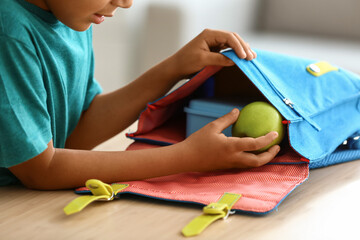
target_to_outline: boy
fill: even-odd
[[[132,4],[132,0],[2,0],[0,4],[0,135],[0,178],[2,185],[19,180],[27,187],[37,189],[58,189],[71,188],[83,185],[87,179],[96,178],[106,182],[126,181],[160,176],[190,171],[206,171],[218,169],[254,167],[262,165],[270,161],[279,152],[279,146],[274,146],[266,152],[256,155],[246,152],[261,148],[272,142],[278,136],[275,131],[257,139],[249,138],[227,138],[220,132],[236,121],[239,111],[235,110],[204,127],[182,142],[171,146],[137,151],[107,152],[89,151],[95,146],[120,132],[134,122],[147,103],[152,101],[165,94],[176,82],[208,65],[232,66],[234,63],[216,51],[229,47],[233,48],[239,57],[251,60],[257,56],[242,38],[231,32],[208,30],[204,31],[176,53],[154,67],[126,86],[108,94],[100,94],[101,90],[93,76],[94,65],[92,47],[91,24],[99,24],[113,15],[118,7],[129,8]]]

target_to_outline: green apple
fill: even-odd
[[[258,101],[249,104],[244,107],[240,112],[239,118],[234,124],[232,128],[232,136],[239,137],[251,137],[256,138],[265,135],[270,132],[273,131],[277,131],[279,136],[270,144],[254,152],[261,152],[265,151],[274,145],[279,144],[282,140],[284,136],[285,129],[282,123],[282,118],[281,114],[277,110],[277,109],[267,102]]]

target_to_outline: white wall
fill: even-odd
[[[360,74],[360,46],[359,39],[351,40],[341,39],[342,34],[339,27],[330,29],[341,38],[330,38],[331,32],[327,31],[330,36],[321,36],[315,31],[304,34],[304,28],[296,27],[290,32],[283,31],[279,32],[274,30],[259,32],[255,32],[255,25],[260,22],[265,23],[270,19],[284,15],[280,23],[288,20],[297,21],[293,25],[302,27],[302,23],[313,11],[307,11],[309,4],[314,8],[326,7],[328,12],[337,12],[337,5],[324,5],[323,1],[271,0],[143,0],[134,0],[134,5],[129,9],[119,9],[114,19],[108,19],[99,26],[94,26],[94,46],[96,61],[95,76],[101,84],[106,92],[116,89],[131,81],[155,64],[172,54],[206,28],[220,29],[238,32],[253,47],[320,60],[325,60]],[[357,0],[345,1],[351,10],[357,4]],[[346,11],[338,11],[344,15],[335,16],[339,23],[341,19],[348,17]],[[286,12],[290,8],[304,12],[296,15]],[[358,29],[358,21],[352,21],[353,29]],[[301,6],[294,9],[294,1]],[[318,14],[315,14],[312,19],[316,22]]]
[[[143,0],[139,1],[135,0],[133,6],[129,9],[119,9],[113,19],[107,19],[102,24],[94,26],[94,47],[96,62],[95,76],[106,92],[113,90],[127,83],[135,78],[155,64],[172,54],[198,34],[205,28],[222,29],[224,30],[235,31],[241,34],[247,31],[253,27],[257,1],[251,0],[184,0],[180,1],[176,0]]]
[[[95,76],[105,91],[107,92],[118,88],[128,81],[129,73],[127,64],[130,65],[128,61],[128,56],[132,46],[128,32],[129,32],[129,25],[126,13],[118,12],[120,13],[111,18],[106,19],[101,25],[93,25],[93,42],[95,57]]]

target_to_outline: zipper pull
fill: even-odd
[[[285,104],[291,108],[293,108],[293,104],[290,99],[286,98],[284,98],[283,101]]]
[[[303,114],[302,114],[294,108],[294,105],[290,99],[286,98],[284,98],[283,101],[285,104],[291,108],[296,112],[313,127],[318,131],[322,130],[321,129],[319,125],[314,122],[311,118]]]

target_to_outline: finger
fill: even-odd
[[[205,62],[206,65],[226,66],[233,66],[234,64],[234,62],[222,54],[220,53],[209,52],[211,53],[207,53],[207,54]]]
[[[251,50],[253,54],[254,58],[257,58],[257,53],[255,51],[251,49]]]
[[[222,31],[218,31],[208,30],[207,33],[209,33],[206,43],[211,47],[219,46],[222,45],[227,46],[231,48],[235,51],[239,58],[246,59],[247,55],[241,43],[238,39],[232,32]]]
[[[246,59],[248,57],[249,53],[250,52],[245,49],[243,42],[232,33],[231,32],[232,37],[230,38],[229,39],[229,46],[234,50],[238,57],[242,59]]]
[[[206,126],[213,128],[216,131],[214,132],[220,133],[225,129],[234,123],[237,119],[239,115],[239,110],[235,108],[232,111],[221,117],[213,121]]]
[[[248,51],[250,51],[251,55],[251,58],[247,58],[247,60],[254,60],[252,59],[256,58],[256,54],[251,48],[249,43],[247,43]]]
[[[252,60],[254,57],[251,50],[250,45],[241,38],[237,33],[233,33],[234,35],[238,40],[241,44],[243,48],[246,53],[246,60]]]
[[[267,146],[271,143],[278,137],[278,133],[273,131],[265,135],[257,138],[246,137],[240,138],[232,138],[228,140],[235,142],[236,140],[238,145],[239,146],[239,150],[244,151],[255,151]]]
[[[244,165],[248,167],[258,167],[262,166],[266,164],[275,158],[275,156],[279,153],[280,149],[280,147],[279,145],[275,145],[271,147],[271,148],[264,152],[259,154],[248,153],[244,152],[242,154],[242,158],[247,160],[245,161],[247,162],[242,161],[241,164],[239,161],[239,167],[243,167]]]

